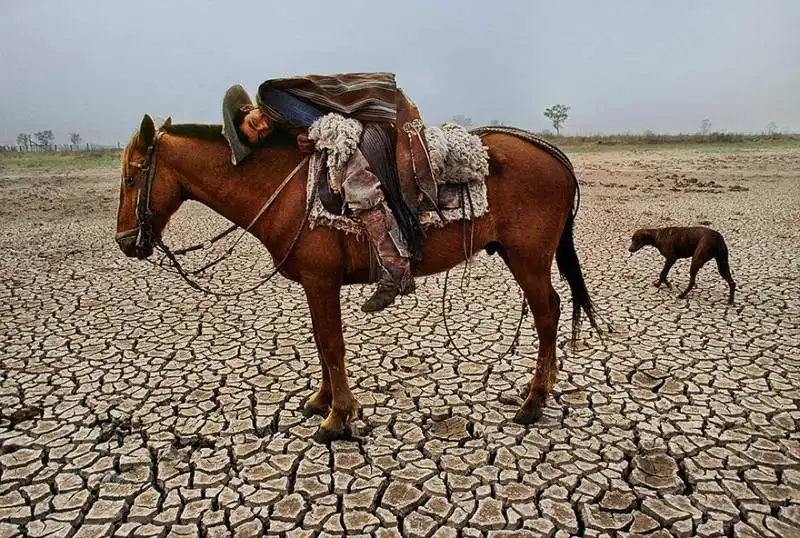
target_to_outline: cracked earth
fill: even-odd
[[[280,278],[241,299],[219,299],[193,291],[175,275],[124,257],[113,242],[119,178],[117,169],[48,172],[0,170],[0,537],[305,536],[451,537],[514,536],[800,537],[800,263],[800,149],[796,146],[730,147],[726,148],[608,149],[570,153],[584,188],[575,237],[587,284],[601,314],[605,336],[585,330],[574,352],[567,344],[570,293],[554,275],[563,310],[559,335],[559,378],[542,420],[529,428],[512,423],[520,392],[531,378],[536,339],[529,315],[514,346],[522,295],[499,258],[481,254],[468,268],[451,272],[446,308],[451,331],[465,359],[448,344],[441,316],[444,275],[419,279],[418,291],[380,314],[368,316],[358,310],[370,288],[347,287],[343,299],[350,382],[362,407],[355,440],[321,445],[311,439],[321,419],[303,417],[300,406],[318,385],[320,370],[301,287]],[[674,290],[651,287],[663,261],[654,249],[628,254],[630,236],[637,227],[708,224],[725,235],[738,288],[735,305],[726,305],[727,288],[711,262],[700,272],[697,286],[684,301],[676,298],[688,279],[688,261],[678,262],[670,274]],[[267,253],[249,240],[210,275],[213,289],[240,289],[257,281],[271,266]],[[172,245],[189,245],[222,230],[227,223],[197,205],[182,208],[164,238]]]

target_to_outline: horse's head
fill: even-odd
[[[154,122],[150,115],[145,115],[138,132],[134,134],[123,152],[121,167],[120,201],[118,211],[116,241],[126,256],[144,259],[152,253],[155,242],[159,240],[162,232],[172,214],[178,209],[182,200],[179,175],[159,157],[159,142],[162,132],[156,130]],[[169,117],[164,124],[171,123]]]

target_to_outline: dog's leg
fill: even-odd
[[[694,252],[690,269],[690,280],[687,287],[678,297],[681,299],[685,298],[688,293],[695,285],[697,273],[708,260],[712,257],[707,250],[700,245]]]
[[[663,282],[668,288],[671,288],[671,285],[667,279],[668,274],[674,264],[676,260],[675,258],[666,258],[664,267],[661,272],[658,280],[657,280],[652,284],[658,289]]]
[[[736,285],[731,274],[729,265],[727,248],[725,250],[716,256],[716,260],[719,272],[722,277],[729,284],[729,293],[728,304],[733,304]]]

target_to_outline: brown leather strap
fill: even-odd
[[[403,197],[411,208],[416,211],[425,199],[437,201],[437,191],[430,165],[419,110],[399,87],[397,93],[396,156],[398,171]]]

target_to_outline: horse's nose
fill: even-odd
[[[119,247],[126,256],[131,257],[136,257],[137,255],[135,242],[136,242],[135,236],[134,238],[124,238],[116,240]]]
[[[115,234],[115,240],[119,247],[126,256],[131,257],[137,257],[136,241],[137,237],[136,230],[124,232]]]

